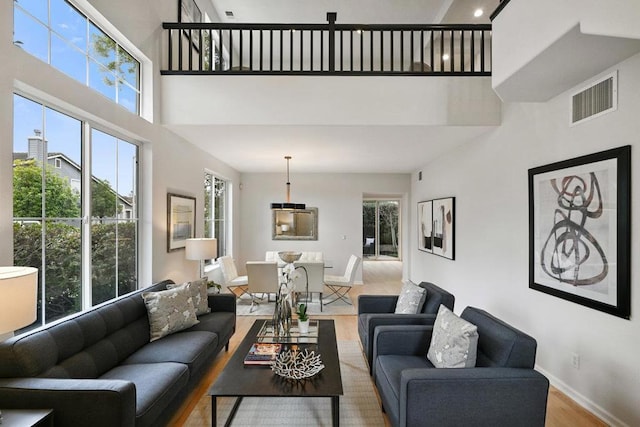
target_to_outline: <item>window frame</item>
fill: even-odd
[[[135,198],[134,204],[138,206],[143,198],[140,183],[142,168],[141,158],[143,147],[142,143],[111,128],[97,124],[76,111],[70,111],[40,97],[14,87],[13,94],[13,99],[18,96],[37,104],[42,108],[43,114],[48,109],[69,117],[80,122],[81,132],[81,188],[80,197],[81,203],[80,222],[81,240],[80,251],[81,265],[80,294],[79,301],[81,305],[80,310],[62,317],[47,321],[46,314],[46,305],[41,303],[46,296],[46,276],[42,280],[42,288],[38,289],[39,310],[41,315],[34,323],[25,328],[21,332],[48,324],[90,309],[102,303],[93,304],[92,251],[91,183],[93,179],[91,157],[92,131],[96,130],[116,139],[135,146],[137,157],[135,163],[134,182]],[[135,243],[134,250],[136,255],[135,264],[136,287],[132,292],[140,288],[142,272],[141,267],[143,262],[141,250],[142,244],[142,217],[139,207],[135,217],[121,218],[117,216],[109,220],[117,222],[135,222]],[[55,218],[47,217],[46,212],[42,211],[41,221],[46,222]],[[116,282],[116,292],[112,300],[128,293],[119,294],[118,287]],[[30,222],[18,219],[12,214],[12,222]],[[15,139],[12,143],[12,151],[15,150]],[[38,266],[39,271],[43,266]],[[41,235],[44,237],[44,230]]]
[[[36,23],[47,29],[47,61],[25,50],[25,52],[39,59],[108,99],[130,113],[152,120],[152,114],[147,106],[152,100],[144,95],[152,89],[144,82],[143,75],[148,74],[146,68],[150,67],[151,62],[92,6],[85,0],[59,0],[66,3],[86,21],[86,43],[85,50],[81,49],[52,26],[51,19],[51,2],[47,0],[47,9],[48,23],[33,15],[18,2],[14,2],[14,15],[17,8]],[[91,75],[90,71],[92,62],[102,67],[102,63],[92,55],[90,46],[91,24],[115,43],[115,57],[118,61],[120,48],[137,63],[137,87],[133,87],[127,80],[125,76],[119,76],[119,72],[107,70],[114,78],[115,94],[114,99],[104,94],[97,88],[91,85]],[[73,49],[84,56],[84,81],[80,80],[53,64],[52,57],[52,42],[54,36],[67,45],[69,49]],[[120,102],[119,89],[121,85],[131,90],[136,94],[135,111],[131,110]],[[121,67],[117,61],[117,70]],[[15,45],[17,40],[12,40]],[[14,23],[14,35],[15,33],[15,21]]]
[[[216,173],[205,169],[203,179],[204,201],[203,205],[204,225],[204,230],[203,237],[214,237],[218,240],[217,255],[219,257],[230,254],[230,244],[231,232],[230,223],[231,181]],[[215,188],[215,180],[223,181],[225,185],[224,198],[224,205],[223,210],[224,218],[220,221],[212,217],[207,219],[207,211],[213,215],[215,212],[213,190],[209,196],[210,207],[206,205],[207,197],[207,176],[210,176],[212,180],[212,188]],[[215,224],[216,220],[223,223],[222,229],[224,233],[223,240],[214,234],[216,229]],[[205,265],[207,266],[212,264],[214,260],[205,260]]]

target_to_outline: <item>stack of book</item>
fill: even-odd
[[[282,349],[282,344],[278,343],[254,343],[245,357],[244,362],[245,365],[265,365],[270,366],[277,357]]]

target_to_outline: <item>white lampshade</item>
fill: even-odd
[[[215,238],[191,238],[193,239],[186,239],[185,254],[186,259],[191,260],[198,260],[215,259],[217,256],[217,242]]]
[[[38,269],[30,267],[0,267],[0,334],[3,334],[15,331],[34,322],[37,317],[37,285]]]

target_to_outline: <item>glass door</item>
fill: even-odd
[[[399,200],[363,200],[363,257],[370,260],[381,259],[399,259],[400,235],[400,205]]]

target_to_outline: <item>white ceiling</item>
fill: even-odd
[[[450,150],[492,129],[486,126],[250,126],[204,126],[172,125],[171,129],[240,172],[281,172],[286,169],[285,155],[292,155],[291,171],[310,173],[411,173]],[[489,16],[498,5],[498,0],[241,0],[211,0],[222,22],[265,23],[326,23],[326,12],[337,12],[337,23],[392,24],[478,23],[489,23]],[[473,11],[483,7],[485,15],[474,19]],[[230,19],[225,16],[225,11],[232,11],[234,16]]]

